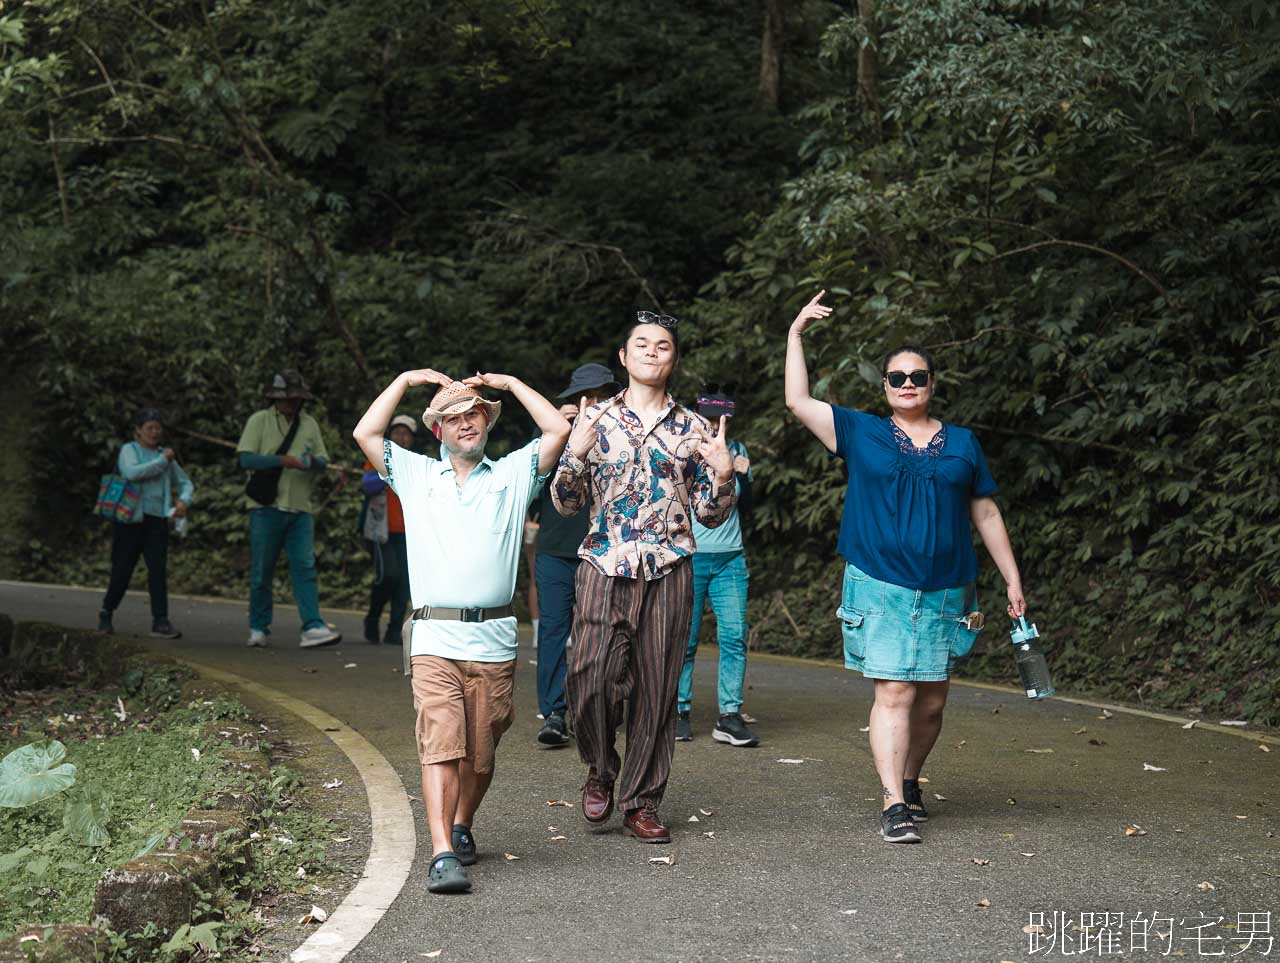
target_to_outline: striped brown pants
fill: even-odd
[[[692,567],[688,559],[678,562],[665,576],[651,581],[602,575],[589,561],[577,568],[572,654],[566,677],[566,693],[580,756],[604,782],[616,782],[615,798],[622,812],[660,804],[670,773],[674,747],[675,702],[692,616]],[[626,704],[627,751],[623,764],[615,748],[616,732]]]

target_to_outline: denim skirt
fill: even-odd
[[[845,667],[861,672],[866,678],[907,681],[944,681],[971,652],[981,628],[969,629],[967,616],[978,609],[974,583],[932,591],[906,588],[872,578],[849,562],[845,568],[841,604],[838,611],[843,637]]]

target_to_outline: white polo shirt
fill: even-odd
[[[510,604],[514,594],[526,511],[547,477],[537,475],[540,438],[495,461],[486,457],[473,469],[460,489],[451,462],[407,451],[388,440],[384,443],[385,480],[400,499],[404,514],[407,555],[412,604],[415,609],[425,605],[453,608],[495,608]],[[409,642],[411,655],[432,655],[462,661],[499,662],[517,657],[517,621],[515,616],[476,623],[435,619],[414,621]]]

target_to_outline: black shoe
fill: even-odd
[[[166,619],[154,621],[150,633],[150,637],[173,640],[181,638],[182,634]]]
[[[366,642],[377,644],[379,636],[378,629],[379,621],[377,618],[366,616],[363,621],[364,638]]]
[[[692,736],[690,716],[690,711],[678,711],[675,730],[675,741],[692,741]]]
[[[903,796],[915,822],[919,823],[929,819],[929,814],[923,802],[920,786],[918,780],[904,780]]]
[[[109,634],[114,634],[112,619],[112,613],[103,609],[99,614],[98,618],[97,631]]]
[[[880,833],[886,843],[920,843],[922,838],[916,825],[912,818],[909,807],[904,803],[899,803],[891,806],[880,814]]]
[[[537,741],[544,745],[556,747],[567,745],[570,740],[565,721],[562,715],[558,713],[553,713],[546,717],[542,727],[537,736]]]
[[[397,625],[394,633],[389,625],[389,629],[385,632],[382,640],[383,644],[400,646],[402,643],[402,635]]]
[[[712,734],[713,739],[737,747],[756,747],[759,743],[759,739],[746,725],[739,713],[721,714]]]
[[[478,859],[477,851],[473,835],[469,826],[458,824],[453,824],[451,834],[451,842],[454,852],[462,866],[474,865]]]

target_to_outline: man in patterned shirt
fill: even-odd
[[[585,562],[577,571],[573,655],[565,682],[581,759],[591,767],[582,794],[582,813],[590,823],[604,823],[613,811],[615,780],[626,833],[646,843],[670,843],[670,833],[656,815],[669,776],[674,746],[675,699],[692,615],[692,517],[711,529],[727,519],[735,503],[733,460],[726,443],[723,417],[716,432],[706,419],[674,403],[666,389],[679,355],[676,319],[642,310],[618,354],[630,379],[626,391],[588,408],[584,399],[553,483],[552,500],[560,514],[570,515],[589,507],[593,521],[578,553]],[[626,702],[627,758],[623,765],[614,747]]]

